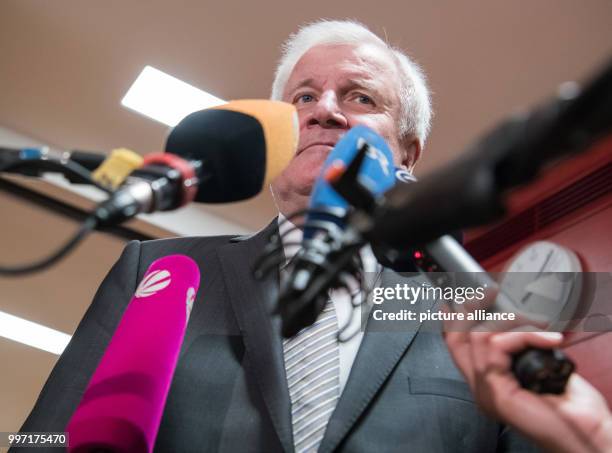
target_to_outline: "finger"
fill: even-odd
[[[491,340],[492,346],[508,354],[513,354],[522,350],[528,347],[533,347],[549,349],[559,346],[563,340],[563,334],[556,332],[509,332],[505,333],[497,333]]]
[[[478,378],[485,378],[486,374],[494,372],[507,372],[510,368],[510,359],[509,355],[500,349],[495,347],[491,340],[498,334],[490,332],[483,332],[475,331],[470,334],[470,338],[473,364]]]

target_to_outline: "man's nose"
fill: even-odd
[[[309,125],[315,125],[317,124],[325,128],[346,128],[348,125],[348,121],[339,104],[337,96],[334,92],[325,92],[320,97],[316,104],[309,121]]]

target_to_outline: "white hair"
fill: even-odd
[[[295,66],[299,60],[307,51],[316,46],[330,44],[347,44],[352,45],[373,44],[389,52],[395,62],[400,76],[401,84],[399,88],[399,96],[401,108],[401,114],[399,127],[401,139],[411,134],[418,139],[423,147],[429,131],[432,114],[430,95],[426,82],[425,76],[420,66],[403,52],[387,43],[368,29],[365,25],[355,21],[342,21],[320,20],[301,27],[297,33],[292,34],[282,47],[282,55],[277,66],[272,88],[271,100],[281,100],[287,82]]]

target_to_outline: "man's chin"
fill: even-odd
[[[321,174],[323,166],[323,162],[321,164],[317,166],[312,168],[307,174],[306,177],[309,184],[309,194],[312,190],[312,188],[317,181]]]

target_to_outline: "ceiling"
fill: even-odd
[[[560,82],[585,76],[612,53],[612,3],[608,0],[591,0],[587,3],[570,0],[551,0],[504,2],[438,0],[434,1],[384,2],[313,1],[305,2],[247,2],[231,0],[222,2],[150,0],[146,1],[2,0],[0,11],[0,125],[63,148],[108,150],[122,145],[143,153],[161,149],[167,128],[120,106],[120,99],[147,63],[224,99],[268,97],[281,42],[302,23],[320,18],[356,18],[410,53],[424,67],[429,77],[436,113],[431,138],[416,174],[422,175],[452,158],[487,128],[516,108],[528,105],[551,94]],[[206,208],[254,230],[264,225],[275,214],[268,192],[256,200],[225,207]]]
[[[121,145],[145,153],[161,149],[167,128],[120,106],[120,99],[145,65],[151,65],[224,99],[268,97],[274,65],[279,56],[279,44],[302,23],[321,18],[352,18],[362,21],[393,44],[403,48],[422,65],[428,74],[436,113],[432,134],[416,174],[421,176],[451,160],[486,129],[518,108],[528,106],[551,95],[560,82],[583,78],[612,56],[612,3],[608,0],[521,0],[510,2],[455,0],[388,2],[323,1],[293,2],[272,1],[248,2],[232,0],[209,2],[192,0],[166,1],[1,0],[0,5],[0,126],[61,148],[108,150]],[[62,265],[43,274],[18,280],[0,279],[0,309],[72,333],[105,272],[121,251],[123,242],[98,234]],[[0,339],[0,361],[19,364],[0,375],[0,401],[9,401],[11,409],[0,414],[0,432],[17,429],[28,412],[54,362],[54,356]],[[0,199],[3,222],[2,263],[36,257],[51,246],[44,238],[63,237],[76,226],[3,195]],[[200,207],[250,229],[258,229],[275,215],[269,194],[265,193],[254,200],[228,206]]]

